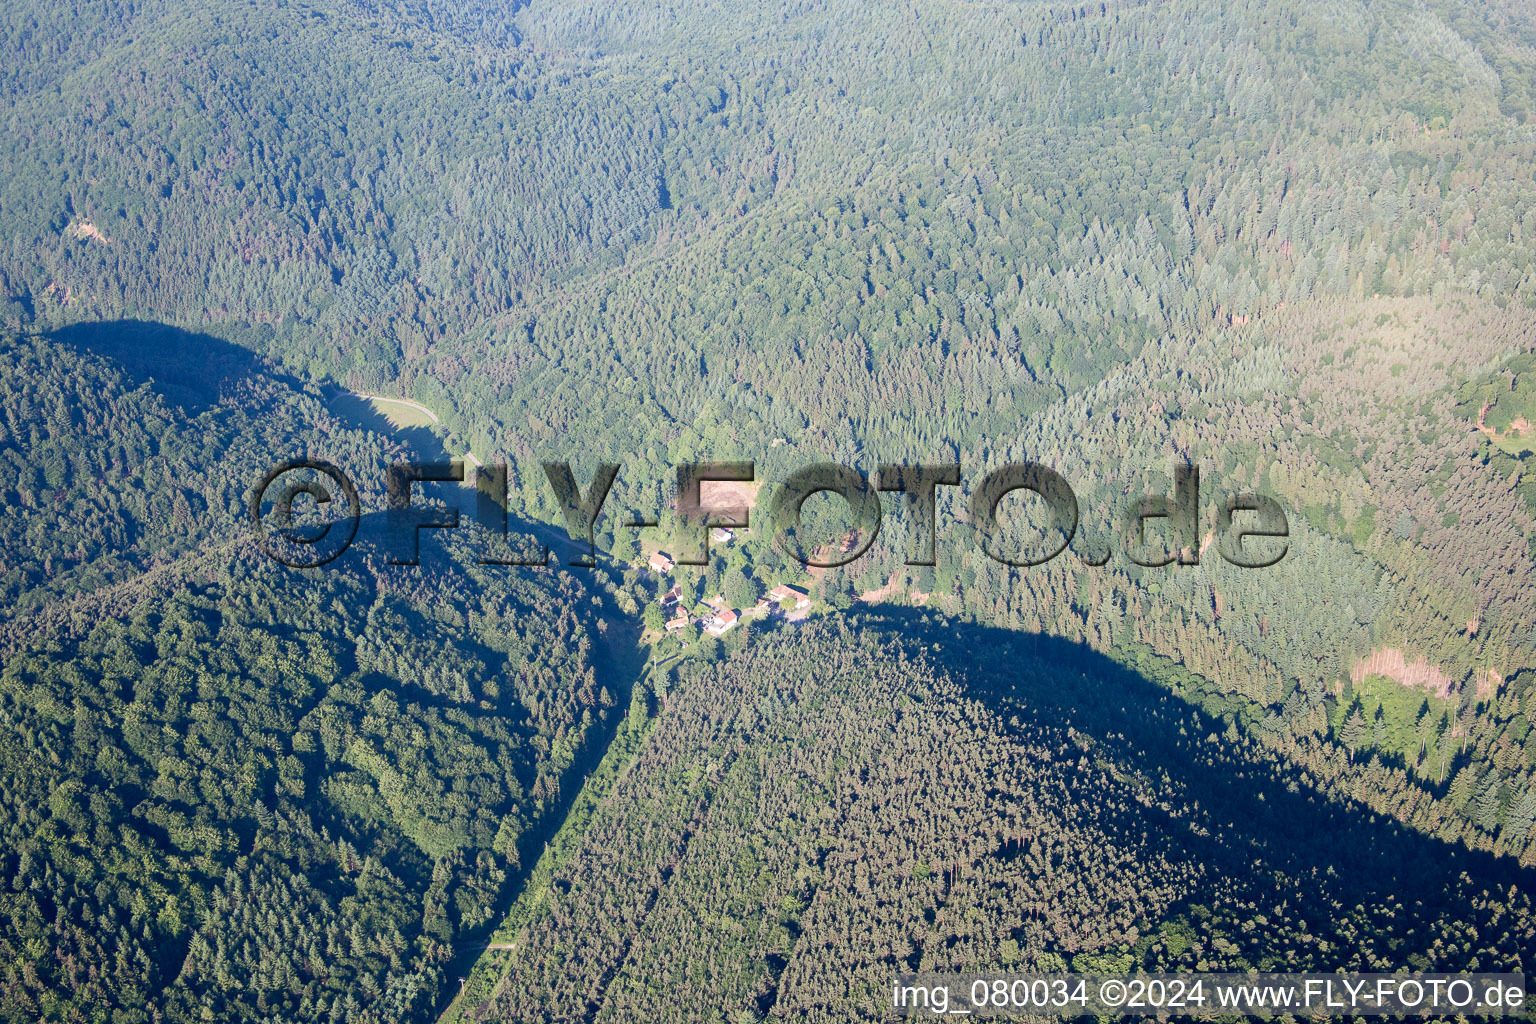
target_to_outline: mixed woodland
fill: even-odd
[[[145,1021],[635,1020],[842,1020],[876,1016],[871,987],[903,968],[1529,969],[1536,816],[1536,17],[1518,0],[1102,3],[803,0],[356,2],[54,5],[14,0],[0,16],[0,661],[0,1021]],[[789,472],[828,459],[874,477],[879,464],[960,464],[962,485],[939,489],[935,565],[907,564],[918,526],[895,494],[865,555],[812,572],[771,543],[770,497]],[[509,531],[557,549],[547,568],[482,565],[480,527],[421,533],[422,565],[390,565],[382,538],[388,465],[465,453],[509,467]],[[354,549],[322,569],[292,570],[263,557],[248,520],[253,484],[277,461],[326,458],[357,482],[365,515]],[[987,471],[1029,459],[1052,466],[1074,487],[1082,524],[1068,552],[1031,569],[1002,565],[980,549],[967,502]],[[753,521],[703,565],[655,575],[645,559],[684,541],[671,503],[679,463],[752,460]],[[1201,501],[1185,564],[1138,566],[1118,543],[1127,510],[1172,488],[1180,464],[1201,468]],[[1288,516],[1284,558],[1263,570],[1228,565],[1213,542],[1222,501],[1245,490],[1273,496]],[[545,461],[567,461],[584,486],[604,461],[622,466],[596,527],[597,569],[572,566]],[[782,582],[810,593],[809,621],[749,617],[722,637],[660,628],[664,593],[746,610]],[[417,401],[441,422],[413,438],[346,413],[340,391]],[[807,545],[833,551],[851,528],[835,498],[805,505]],[[1040,511],[1018,493],[1002,509],[1008,544],[1028,545]]]

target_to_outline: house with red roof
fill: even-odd
[[[811,600],[806,592],[786,584],[781,584],[770,590],[764,601],[777,605],[787,599],[791,599],[794,603],[796,610],[802,610],[810,606]]]
[[[716,609],[714,614],[705,620],[704,630],[717,637],[722,635],[737,624],[739,617],[734,611],[728,608],[722,607]]]

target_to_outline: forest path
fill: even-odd
[[[592,743],[568,773],[571,793],[519,842],[522,866],[514,871],[504,884],[496,915],[480,930],[487,940],[458,947],[447,969],[448,978],[460,981],[456,991],[450,983],[443,988],[453,996],[439,1009],[438,1024],[453,1024],[475,1020],[501,989],[511,971],[523,929],[543,911],[543,897],[559,868],[579,845],[593,816],[628,772],[653,718],[650,707],[636,708],[632,702],[629,715],[617,716]],[[642,664],[630,687],[637,686],[649,669]]]
[[[498,959],[495,954],[515,951],[524,913],[538,910],[539,897],[585,830],[591,816],[626,771],[652,717],[647,700],[634,704],[635,691],[654,670],[639,640],[643,626],[635,617],[623,615],[610,591],[594,586],[591,593],[602,605],[593,615],[610,626],[592,631],[593,667],[615,700],[613,711],[595,724],[590,737],[562,778],[558,798],[518,840],[518,866],[509,871],[490,919],[465,937],[467,941],[456,947],[446,970],[449,980],[436,1016],[441,1024],[452,1024],[468,1013],[471,1020],[486,994],[494,992],[504,980],[512,958]],[[534,522],[528,526],[540,541],[557,551],[571,543],[561,530],[548,524]],[[462,982],[455,991],[454,978]]]
[[[86,591],[61,596],[11,619],[0,619],[0,660],[8,659],[27,649],[37,636],[46,634],[74,640],[81,637],[102,620],[124,608],[135,606],[165,587],[175,578],[188,578],[201,570],[207,572],[229,553],[242,546],[256,543],[249,534],[242,534],[218,543],[207,550],[182,554],[169,561],[155,564],[133,577]]]

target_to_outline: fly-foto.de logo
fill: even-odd
[[[885,515],[879,494],[895,493],[908,538],[905,563],[914,566],[935,566],[938,529],[938,488],[963,485],[959,464],[881,464],[873,481],[851,466],[819,462],[797,470],[774,487],[768,510],[772,542],[786,555],[807,566],[829,568],[848,564],[863,556],[880,531]],[[1200,472],[1197,465],[1175,466],[1172,495],[1152,495],[1127,504],[1118,522],[1121,552],[1136,565],[1195,565],[1211,539],[1225,562],[1250,569],[1275,565],[1288,551],[1289,526],[1284,511],[1273,497],[1252,492],[1232,493],[1216,503],[1213,536],[1200,539]],[[256,535],[267,555],[289,566],[308,569],[329,563],[345,551],[356,537],[363,508],[355,485],[337,465],[322,459],[290,459],[274,467],[256,484],[249,508]],[[969,487],[965,519],[980,550],[998,563],[1021,567],[1041,565],[1063,554],[1078,537],[1079,505],[1072,487],[1059,472],[1036,462],[1020,462],[994,468]],[[705,507],[700,495],[704,482],[755,483],[753,462],[713,462],[678,465],[673,505],[678,519],[672,530],[673,560],[680,565],[708,565],[711,531],[752,527],[752,510],[746,507]],[[459,509],[413,503],[413,484],[428,482],[465,482],[465,464],[453,463],[400,463],[390,467],[385,481],[386,561],[399,565],[419,565],[421,531],[458,529]],[[617,463],[601,463],[583,490],[568,462],[543,462],[542,468],[571,540],[584,550],[571,564],[590,568],[596,564],[595,532],[607,498],[623,467]],[[475,466],[475,520],[501,538],[508,537],[508,472],[505,464]],[[842,544],[816,546],[805,537],[801,513],[808,499],[823,492],[841,498],[852,524]],[[1026,544],[1006,529],[999,508],[1004,498],[1021,490],[1042,499],[1045,523]],[[476,558],[483,565],[547,566],[549,548],[540,546],[529,556]],[[1107,544],[1079,543],[1072,551],[1087,565],[1102,566],[1113,556]],[[640,530],[661,526],[659,517],[621,522],[620,528]],[[299,518],[296,509],[325,512]]]

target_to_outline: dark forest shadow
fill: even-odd
[[[397,426],[365,398],[347,391],[338,391],[328,396],[327,405],[330,411],[349,426],[372,431],[399,441],[424,460],[445,462],[452,458],[442,440],[429,426]]]
[[[1514,858],[1473,850],[1417,831],[1352,799],[1325,795],[1307,783],[1298,769],[1255,745],[1219,742],[1220,755],[1207,740],[1208,735],[1221,736],[1227,726],[1166,689],[1084,645],[1056,637],[1015,632],[957,620],[911,608],[885,607],[852,612],[851,627],[894,634],[921,645],[973,698],[998,712],[1006,728],[1018,735],[1063,735],[1069,726],[1090,739],[1090,757],[1099,754],[1158,788],[1165,772],[1169,789],[1182,790],[1200,803],[1196,824],[1151,806],[1112,812],[1127,833],[1155,836],[1171,857],[1195,857],[1237,887],[1253,887],[1255,859],[1284,874],[1298,886],[1279,895],[1320,908],[1328,906],[1325,895],[1348,906],[1392,896],[1430,908],[1459,904],[1463,873],[1486,888],[1514,884],[1528,893],[1536,889],[1536,871],[1521,867]],[[1080,798],[1098,805],[1097,793],[1084,789]]]
[[[180,407],[190,416],[196,416],[231,396],[241,382],[258,377],[277,379],[295,387],[303,387],[299,382],[278,372],[273,366],[249,350],[220,338],[159,323],[133,320],[82,323],[57,330],[48,337],[85,354],[96,355],[116,363],[132,381],[146,383],[169,404]]]

